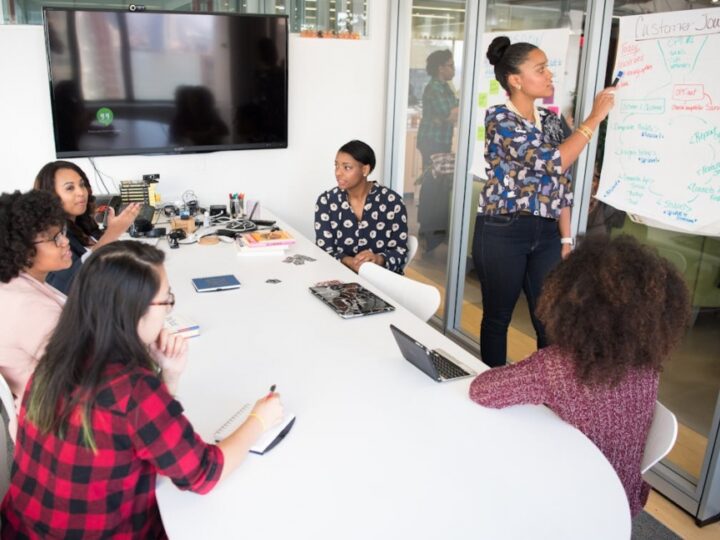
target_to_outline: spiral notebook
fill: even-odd
[[[295,421],[295,415],[291,414],[286,414],[281,422],[276,426],[266,431],[250,449],[250,452],[257,454],[262,455],[268,452],[278,444],[289,433],[293,426]],[[220,442],[235,431],[248,417],[252,410],[252,404],[246,403],[219,428],[214,435],[215,442]]]

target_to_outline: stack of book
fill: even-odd
[[[273,231],[255,231],[242,234],[238,239],[237,246],[240,254],[254,254],[258,255],[265,254],[284,254],[290,246],[294,244],[295,240],[287,231],[281,230]]]

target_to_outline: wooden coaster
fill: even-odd
[[[217,235],[208,235],[201,237],[198,241],[198,243],[202,245],[212,245],[217,244],[219,243],[219,239]]]

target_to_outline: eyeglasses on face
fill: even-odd
[[[37,241],[34,241],[33,244],[38,244],[48,242],[54,242],[57,247],[62,247],[64,239],[67,239],[67,227],[63,226],[61,230],[51,238]]]
[[[165,306],[167,307],[167,312],[171,311],[174,307],[175,303],[175,298],[174,293],[170,292],[169,291],[167,300],[163,301],[151,302],[150,305]]]

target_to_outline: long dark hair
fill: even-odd
[[[51,432],[60,437],[64,436],[71,415],[79,408],[83,419],[83,440],[88,447],[96,449],[90,422],[91,412],[99,388],[104,382],[103,375],[109,363],[121,363],[127,371],[141,366],[152,369],[155,365],[145,345],[138,336],[138,324],[160,287],[160,279],[157,268],[164,262],[164,253],[154,247],[131,241],[117,241],[96,250],[81,267],[55,329],[39,362],[30,386],[27,417],[43,432]]]
[[[95,200],[89,180],[85,173],[80,167],[73,163],[68,161],[58,160],[59,161],[50,162],[43,166],[38,173],[35,180],[34,187],[36,189],[49,192],[57,196],[55,184],[55,176],[58,171],[62,169],[71,169],[79,175],[88,191],[88,201],[86,210],[82,215],[77,216],[75,220],[67,219],[67,224],[68,230],[78,238],[83,245],[87,246],[92,245],[91,236],[95,236],[99,234],[99,227],[94,218],[95,208]]]
[[[683,336],[689,322],[690,306],[688,289],[677,268],[651,248],[642,245],[631,236],[623,235],[611,240],[604,237],[589,237],[546,277],[536,313],[544,325],[550,341],[574,358],[576,377],[586,384],[616,384],[632,369],[647,368],[659,371],[663,362]]]
[[[38,234],[48,231],[54,226],[62,227],[65,221],[65,215],[57,197],[42,191],[32,190],[26,193],[17,192],[0,194],[0,282],[6,283],[18,276],[23,269],[31,267],[37,252],[35,241]]]
[[[529,43],[519,42],[512,44],[509,38],[505,36],[499,36],[493,39],[488,49],[486,55],[490,64],[494,66],[495,77],[505,90],[510,94],[510,90],[507,79],[510,74],[518,74],[520,71],[520,65],[524,63],[530,53],[538,47]]]

